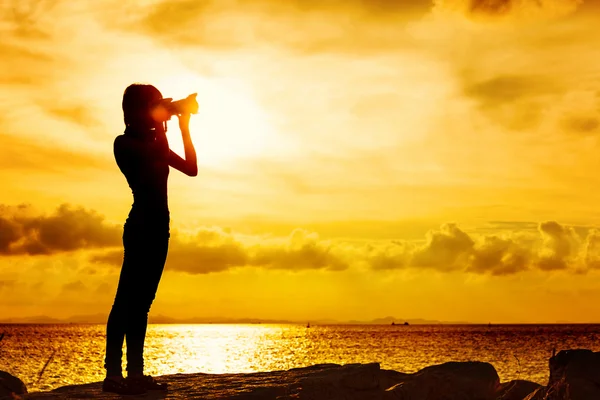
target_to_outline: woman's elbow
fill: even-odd
[[[194,168],[192,168],[187,171],[187,175],[191,177],[194,177],[198,175],[198,168],[196,167]]]

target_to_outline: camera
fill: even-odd
[[[173,115],[188,114],[197,114],[199,107],[199,105],[196,99],[197,93],[193,93],[185,98],[175,101],[171,98],[163,98],[160,102],[152,111],[152,117],[158,121],[165,121],[170,120]]]
[[[199,107],[198,103],[196,99],[197,93],[194,93],[183,99],[175,101],[172,101],[172,99],[163,99],[164,104],[163,105],[171,115],[188,114],[197,114]]]

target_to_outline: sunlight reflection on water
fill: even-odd
[[[425,366],[450,361],[478,360],[492,363],[503,381],[520,378],[545,383],[548,377],[548,359],[552,349],[587,348],[598,351],[596,339],[600,333],[600,325],[525,326],[498,326],[490,328],[486,326],[316,326],[309,328],[297,325],[149,325],[145,350],[146,372],[153,375],[180,373],[230,373],[280,370],[320,363],[333,363],[337,364],[379,362],[382,368],[414,373]],[[0,368],[21,378],[30,390],[46,390],[64,385],[99,381],[104,377],[103,363],[105,339],[105,325],[0,325],[0,332],[7,333],[0,346]],[[38,375],[54,349],[56,353],[38,383]]]

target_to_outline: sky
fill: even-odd
[[[112,148],[115,137],[123,132],[122,93],[131,82],[153,83],[165,97],[181,98],[197,92],[201,111],[191,119],[192,138],[198,153],[199,175],[191,178],[172,170],[169,180],[171,231],[170,252],[151,315],[308,320],[366,320],[387,316],[487,323],[600,322],[600,61],[599,0],[409,0],[398,2],[379,0],[116,1],[6,0],[0,3],[0,107],[0,319],[41,315],[59,318],[90,314],[109,314],[122,261],[122,227],[132,203],[131,191],[115,163]],[[183,156],[181,136],[174,119],[167,132],[171,148]]]

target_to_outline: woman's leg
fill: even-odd
[[[104,366],[106,370],[106,376],[110,378],[116,378],[122,376],[122,369],[121,365],[122,361],[122,348],[125,336],[125,323],[119,311],[113,306],[107,322],[106,339],[106,343],[105,362]]]
[[[117,377],[122,376],[122,360],[123,350],[122,350],[128,323],[128,318],[130,313],[128,309],[136,290],[136,266],[137,262],[135,249],[130,249],[124,235],[124,242],[125,253],[120,275],[118,286],[114,302],[107,322],[105,366],[107,377]]]
[[[148,320],[148,314],[156,294],[163,271],[168,251],[168,238],[159,236],[151,239],[146,238],[145,243],[137,250],[140,252],[136,258],[140,266],[136,281],[135,296],[130,299],[128,318],[128,322],[126,326],[125,338],[127,347],[127,366],[128,376],[142,375],[144,367],[143,352]]]

